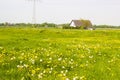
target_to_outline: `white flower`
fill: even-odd
[[[42,75],[43,75],[43,73],[39,73]]]
[[[40,59],[40,63],[41,62],[44,60]]]
[[[27,68],[29,66],[25,64],[23,66]]]
[[[17,65],[17,68],[23,68],[24,66]]]
[[[73,61],[73,59],[70,60]]]
[[[66,67],[62,66],[63,69]]]
[[[33,65],[35,62],[35,60],[34,59],[30,59],[30,61]]]
[[[69,61],[69,64],[73,64],[73,61]]]
[[[16,58],[16,57],[12,57],[11,60],[17,59]]]
[[[20,61],[20,64],[24,63],[22,62],[24,61]]]
[[[19,66],[21,65],[17,65],[17,68],[21,67]]]
[[[38,74],[38,78],[41,79],[42,77],[42,75],[40,74]]]
[[[49,59],[50,60],[52,60],[51,56]]]
[[[76,68],[78,65],[79,64],[76,64]]]
[[[58,61],[61,61],[62,59],[63,58],[58,58]]]
[[[62,75],[64,72],[65,71],[61,71]]]
[[[66,78],[66,80],[71,80],[68,78]]]
[[[93,55],[88,57],[91,59],[93,58]]]
[[[66,76],[65,72],[63,75],[64,76]]]
[[[65,70],[66,74],[68,71],[69,70]]]
[[[71,68],[74,68],[72,65]]]
[[[73,80],[77,80],[79,78],[77,76],[73,78]]]
[[[52,66],[50,69],[51,70],[53,70]]]
[[[52,72],[53,71],[49,71],[50,75]]]

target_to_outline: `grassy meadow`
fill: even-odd
[[[120,30],[94,30],[92,31],[88,30],[66,29],[60,29],[30,28],[0,28],[0,80],[120,80]]]

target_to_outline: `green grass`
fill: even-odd
[[[0,28],[0,80],[120,80],[120,30],[93,30],[95,31],[84,30],[66,29],[59,29],[29,28]]]

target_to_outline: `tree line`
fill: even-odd
[[[98,28],[120,28],[120,26],[107,25],[93,25],[93,27]]]
[[[70,26],[70,23],[61,24],[49,23],[45,22],[45,23],[38,24],[24,23],[10,23],[6,22],[4,23],[0,23],[0,27],[42,27],[49,28],[50,27],[57,28],[61,27],[60,28],[68,29],[72,28]],[[84,21],[86,20],[80,20],[83,22],[82,26],[86,28],[88,26],[92,27],[91,26],[94,28],[120,28],[120,26],[106,25],[92,25],[90,21],[88,20]]]
[[[6,23],[0,23],[0,26],[5,27],[57,27],[57,24],[52,23],[48,23],[44,22],[46,23],[37,24],[25,23],[10,23],[4,22]]]

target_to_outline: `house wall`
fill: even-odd
[[[71,22],[70,26],[72,27],[76,27],[74,23],[75,22]]]

